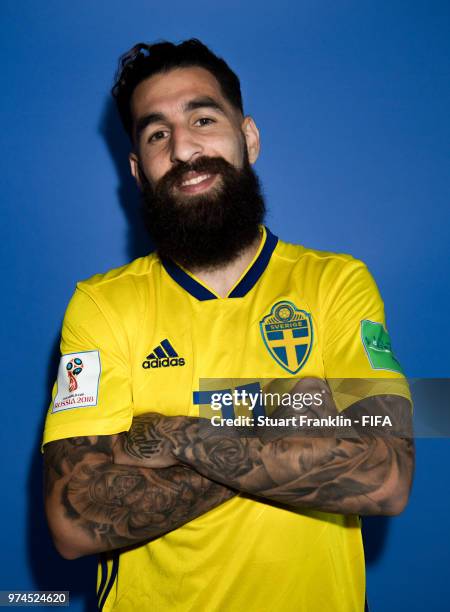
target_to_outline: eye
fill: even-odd
[[[167,132],[162,130],[159,130],[151,135],[148,140],[149,143],[154,143],[165,138],[167,136]]]
[[[199,125],[201,127],[215,123],[215,120],[207,117],[201,117],[203,118],[199,118],[195,123],[195,125]]]

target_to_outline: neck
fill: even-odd
[[[221,297],[226,297],[255,256],[262,239],[262,232],[260,231],[258,237],[243,251],[234,259],[219,267],[209,268],[192,268],[188,270],[190,272]]]

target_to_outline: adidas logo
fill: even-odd
[[[157,347],[155,347],[142,363],[142,367],[145,369],[165,367],[184,366],[185,364],[185,358],[179,357],[177,353],[170,343],[168,339],[164,339]]]

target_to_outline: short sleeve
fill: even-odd
[[[78,286],[69,304],[64,319],[61,337],[61,356],[57,378],[53,388],[52,399],[47,415],[42,444],[69,437],[93,435],[109,435],[128,430],[131,424],[133,412],[130,366],[125,335],[120,323],[98,297],[82,289]]]
[[[343,268],[333,284],[327,299],[327,308],[324,314],[324,341],[323,356],[325,375],[331,387],[337,407],[341,410],[366,397],[387,394],[399,395],[410,399],[409,388],[400,364],[394,354],[386,326],[383,302],[376,284],[366,266],[360,261],[351,259]]]

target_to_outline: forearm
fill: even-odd
[[[114,465],[102,440],[78,438],[64,441],[65,449],[61,450],[61,442],[47,444],[45,455],[46,467],[46,500],[47,514],[57,547],[64,556],[71,558],[137,544],[160,536],[196,518],[232,497],[235,493],[229,489],[201,475],[189,467],[180,465],[159,469]]]
[[[398,438],[393,440],[372,436],[350,439],[346,438],[320,437],[316,438],[295,434],[271,441],[263,441],[258,437],[243,437],[215,431],[206,432],[203,424],[192,423],[187,427],[186,438],[178,444],[174,452],[179,461],[194,468],[206,476],[243,492],[298,508],[307,508],[336,513],[369,515],[388,514],[397,514],[403,509],[409,494],[413,449],[411,440]]]
[[[410,436],[385,435],[382,431],[356,434],[353,438],[339,437],[329,434],[313,437],[291,427],[281,433],[278,428],[262,427],[255,430],[256,435],[244,435],[236,428],[212,426],[206,419],[181,417],[169,418],[153,413],[137,418],[128,434],[120,442],[122,448],[115,459],[116,463],[142,465],[162,465],[169,459],[190,466],[207,477],[243,492],[296,507],[340,513],[379,514],[396,514],[402,511],[407,501],[411,484],[414,460],[414,447]],[[399,420],[399,413],[409,414],[409,401],[393,396],[364,400],[354,409],[357,415],[383,411],[390,414],[394,420]]]

